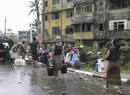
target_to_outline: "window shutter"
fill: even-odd
[[[127,29],[130,29],[130,21],[128,19],[127,24]]]
[[[109,29],[110,31],[114,30],[114,22],[110,21],[109,22]]]

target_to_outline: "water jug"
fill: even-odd
[[[62,74],[67,73],[67,65],[65,64],[63,64],[61,70],[61,72]]]
[[[106,72],[107,68],[109,62],[107,60],[101,61],[103,59],[98,59],[98,64],[97,62],[98,66],[98,72]]]
[[[50,64],[47,66],[48,77],[49,76],[53,76],[54,74],[54,69],[52,61],[48,63]]]

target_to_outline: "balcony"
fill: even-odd
[[[126,39],[130,39],[130,30],[115,31],[116,30],[112,31],[109,31],[108,36],[108,38],[112,39],[110,38],[114,38],[117,37],[115,38]]]
[[[64,4],[63,2],[63,6],[62,9],[68,9],[73,8],[74,2],[65,2]]]
[[[82,33],[78,32],[74,32],[73,36],[74,40],[79,40],[80,39],[84,40],[89,39],[93,39],[93,36],[94,38],[93,32],[80,32]]]

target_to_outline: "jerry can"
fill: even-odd
[[[63,74],[67,73],[67,65],[65,64],[63,64],[61,70],[62,75]]]
[[[54,70],[53,63],[51,62],[49,62],[49,65],[47,67],[48,76],[53,76],[54,74]]]

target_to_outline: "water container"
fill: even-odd
[[[47,67],[48,76],[53,76],[54,74],[54,70],[53,63],[51,62],[49,62],[49,65]]]
[[[106,72],[107,68],[109,62],[107,60],[101,61],[103,59],[98,59],[98,64],[97,62],[98,68],[98,72]]]
[[[75,69],[80,69],[80,62],[76,62],[75,65]]]
[[[98,64],[96,62],[96,70],[98,73]]]
[[[67,65],[63,64],[61,70],[62,75],[63,74],[67,73]]]

